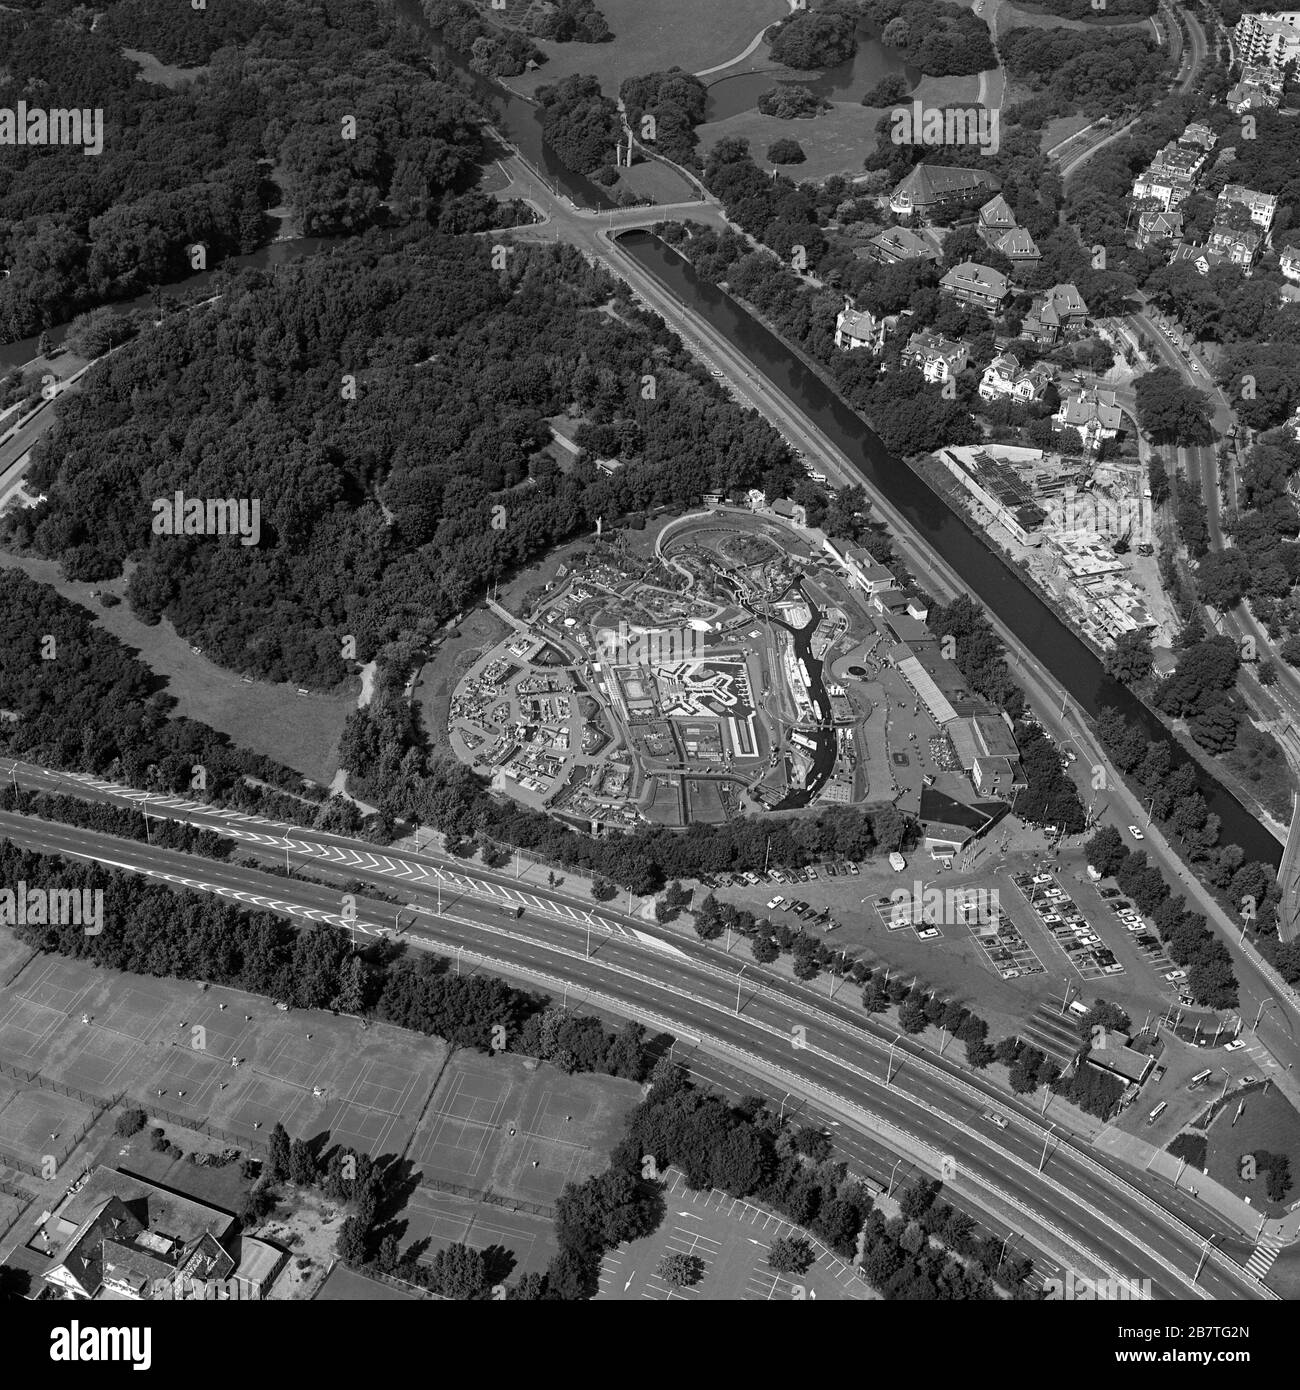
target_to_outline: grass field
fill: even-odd
[[[1249,1199],[1255,1208],[1272,1216],[1281,1216],[1298,1195],[1294,1185],[1284,1203],[1274,1203],[1266,1196],[1266,1184],[1263,1175],[1249,1181],[1241,1177],[1241,1156],[1261,1150],[1287,1154],[1294,1183],[1300,1172],[1300,1116],[1276,1087],[1271,1085],[1261,1089],[1253,1089],[1245,1095],[1242,1116],[1233,1123],[1238,1104],[1233,1100],[1221,1110],[1210,1128],[1207,1160],[1210,1174],[1230,1190]]]
[[[699,195],[696,189],[685,176],[668,164],[655,160],[641,163],[621,170],[616,188],[626,188],[636,196],[649,199],[658,204],[668,204],[697,199]]]
[[[35,959],[0,996],[0,1053],[19,1065],[83,1090],[106,1095],[122,1090],[148,1107],[151,1101],[171,1111],[211,1123],[246,1140],[264,1137],[278,1119],[293,1137],[309,1138],[327,1130],[335,1141],[371,1154],[398,1152],[413,1129],[431,1082],[447,1053],[438,1039],[419,1039],[378,1024],[361,1034],[355,1021],[320,1013],[280,1013],[266,1000],[219,987],[202,992],[196,983],[132,976],[57,957]],[[242,1059],[238,1068],[229,1065],[232,1055]]]
[[[338,746],[346,716],[355,708],[356,686],[351,680],[346,691],[337,694],[298,696],[294,685],[244,684],[238,672],[229,671],[196,654],[166,619],[151,627],[133,615],[125,601],[108,610],[90,597],[92,588],[123,595],[126,579],[92,584],[63,580],[57,562],[0,552],[0,566],[19,568],[36,581],[50,585],[63,596],[87,609],[103,629],[113,634],[166,683],[166,692],[177,700],[177,713],[205,722],[243,746],[273,758],[327,787],[336,772]]]
[[[620,1247],[606,1256],[601,1269],[599,1299],[791,1301],[810,1299],[869,1300],[875,1295],[848,1264],[813,1241],[820,1258],[801,1276],[778,1275],[765,1261],[773,1240],[799,1230],[784,1218],[716,1191],[706,1194],[686,1188],[680,1174],[674,1173],[665,1195],[667,1211],[661,1227],[651,1236]],[[672,1251],[697,1256],[706,1268],[700,1283],[689,1289],[671,1288],[654,1273],[661,1258]]]
[[[748,140],[754,160],[767,172],[774,167],[765,157],[769,145],[779,137],[797,139],[806,156],[805,163],[779,167],[795,181],[819,182],[837,173],[851,178],[863,173],[863,161],[877,143],[876,127],[887,108],[867,108],[856,102],[835,102],[830,109],[810,120],[783,120],[751,110],[697,128],[703,157],[722,139],[736,137]],[[973,104],[979,92],[979,76],[923,78],[911,95],[934,107],[950,104]]]
[[[175,89],[183,88],[209,72],[209,66],[187,68],[164,64],[151,53],[138,50],[122,49],[123,56],[138,66],[138,79],[149,83]]]
[[[315,1294],[316,1299],[322,1301],[418,1301],[415,1296],[337,1264]]]
[[[1076,30],[1093,29],[1119,30],[1133,28],[1145,28],[1148,34],[1152,33],[1150,19],[1137,21],[1103,17],[1085,20],[1075,20],[1053,15],[1045,11],[1018,5],[1009,0],[1002,0],[997,12],[996,27],[999,36],[1008,31],[1017,28],[1055,28]]]
[[[635,1083],[587,1076],[569,1076],[549,1066],[529,1066],[529,1059],[506,1054],[489,1058],[462,1052],[448,1066],[410,1144],[409,1159],[429,1177],[480,1191],[488,1190],[510,1199],[551,1205],[568,1181],[581,1181],[607,1166],[608,1154],[623,1134],[626,1115],[640,1099],[640,1089]]]
[[[623,78],[678,66],[693,73],[724,63],[743,52],[761,30],[790,12],[784,0],[634,0],[602,0],[599,7],[606,17],[615,39],[605,44],[559,44],[543,41],[538,44],[549,60],[534,72],[506,80],[512,88],[530,94],[538,88],[578,72],[598,77],[606,94],[614,97]]]
[[[62,1152],[77,1131],[92,1114],[91,1106],[80,1101],[0,1076],[0,1150],[39,1166],[46,1155]]]

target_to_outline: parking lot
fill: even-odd
[[[833,932],[842,924],[834,918],[829,909],[818,909],[796,895],[797,885],[818,881],[823,875],[828,878],[847,878],[859,876],[861,871],[857,863],[841,860],[799,870],[771,868],[764,873],[752,872],[716,875],[702,880],[707,889],[734,886],[748,889],[765,883],[781,887],[766,903],[766,911],[791,913],[806,925],[818,927],[824,935]]]
[[[1020,873],[1012,876],[1012,881],[1034,914],[1037,921],[1050,936],[1083,981],[1094,981],[1124,973],[1124,967],[1053,874],[1043,872],[1038,874]]]

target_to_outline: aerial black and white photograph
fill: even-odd
[[[1082,1371],[1146,1364],[1284,1366],[1284,1304],[1300,1294],[1300,15],[1263,0],[0,0],[0,1287],[14,1375],[241,1373],[227,1358],[255,1336],[264,1370],[376,1375],[454,1302],[631,1302],[636,1339],[666,1325],[647,1302],[948,1304],[852,1316],[956,1370],[994,1336],[1056,1341]],[[350,1302],[383,1302],[361,1343],[335,1347]]]

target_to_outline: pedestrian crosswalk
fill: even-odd
[[[1263,1279],[1274,1263],[1280,1250],[1285,1242],[1280,1234],[1275,1232],[1262,1238],[1257,1247],[1245,1266],[1247,1272],[1258,1279]]]

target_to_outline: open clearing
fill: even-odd
[[[85,583],[64,580],[58,562],[0,552],[0,566],[16,568],[88,610],[102,628],[117,637],[132,653],[164,681],[166,692],[177,701],[176,713],[203,722],[229,736],[234,743],[277,760],[323,786],[329,786],[336,770],[339,743],[346,718],[355,707],[356,683],[350,680],[345,692],[299,696],[292,684],[243,683],[239,673],[229,671],[194,653],[166,618],[151,627],[134,615],[125,600],[107,609],[90,596],[92,589],[124,595],[126,579]]]
[[[40,956],[0,993],[0,1056],[61,1083],[104,1096],[124,1091],[127,1095],[226,1130],[238,1139],[263,1141],[276,1121],[282,1122],[292,1137],[308,1139],[328,1130],[333,1141],[372,1155],[399,1152],[412,1130],[447,1049],[437,1038],[420,1038],[377,1024],[362,1033],[356,1021],[323,1013],[280,1012],[265,999],[217,986],[203,992],[197,983],[129,975],[54,956]]]
[[[1239,1105],[1232,1098],[1219,1112],[1209,1131],[1207,1158],[1210,1175],[1239,1196],[1249,1198],[1255,1208],[1272,1216],[1282,1216],[1298,1194],[1294,1185],[1283,1203],[1275,1203],[1267,1197],[1264,1175],[1248,1182],[1241,1177],[1241,1156],[1263,1151],[1288,1155],[1293,1181],[1300,1172],[1300,1116],[1276,1087],[1270,1085],[1246,1092],[1241,1101],[1243,1108],[1240,1118],[1233,1123]]]
[[[604,93],[614,98],[623,79],[678,66],[690,72],[701,71],[730,60],[743,52],[761,30],[790,13],[784,0],[644,0],[601,0],[600,6],[614,35],[613,42],[598,44],[538,42],[538,46],[548,55],[548,61],[535,71],[505,80],[508,86],[527,94],[578,72],[599,77]]]
[[[707,158],[708,153],[721,139],[736,137],[748,140],[753,158],[766,172],[778,167],[796,182],[819,182],[837,173],[852,178],[863,173],[863,161],[877,143],[876,126],[888,108],[867,108],[856,102],[835,102],[830,109],[811,119],[784,120],[751,110],[698,127],[701,155]],[[973,104],[979,92],[979,75],[966,77],[923,78],[911,95],[932,106]],[[774,167],[766,157],[767,148],[778,138],[795,139],[802,147],[807,159],[801,164]]]

